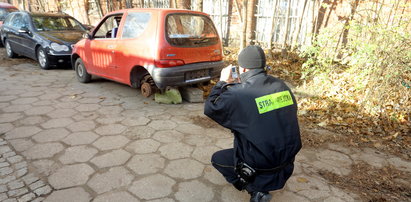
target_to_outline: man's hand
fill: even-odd
[[[238,82],[238,79],[233,79],[232,76],[232,67],[234,66],[230,65],[222,69],[220,77],[220,81],[224,81],[228,83],[231,83]]]

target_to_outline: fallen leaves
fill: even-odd
[[[374,147],[380,150],[384,150],[407,159],[411,159],[411,91],[401,86],[404,90],[391,89],[388,97],[383,100],[373,99],[369,99],[368,95],[372,95],[373,89],[362,88],[353,84],[362,82],[364,87],[368,82],[367,80],[357,81],[355,76],[356,72],[338,70],[310,79],[301,79],[301,74],[303,61],[295,54],[291,54],[286,58],[282,58],[280,53],[273,53],[271,58],[267,59],[267,65],[273,67],[267,73],[286,81],[297,87],[293,90],[297,98],[299,110],[298,114],[300,123],[307,128],[323,128],[341,135],[313,135],[309,133],[303,133],[303,139],[305,146],[317,146],[320,144],[328,142],[343,142],[351,146],[358,146]],[[230,64],[237,65],[237,56],[240,49],[230,48],[225,48],[225,64]],[[199,86],[203,89],[205,98],[217,81],[217,79],[207,86]]]
[[[347,176],[340,176],[328,171],[320,171],[319,174],[335,185],[341,188],[351,190],[349,191],[360,193],[368,201],[409,201],[411,190],[409,183],[411,179],[411,176],[405,172],[397,170],[396,168],[389,166],[384,167],[380,169],[371,166],[365,163],[362,162],[352,165],[351,170],[353,171]]]
[[[307,183],[310,181],[308,179],[301,177],[297,177],[297,182],[302,183]]]

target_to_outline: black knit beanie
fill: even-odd
[[[248,46],[241,51],[238,57],[238,62],[240,67],[248,69],[253,69],[264,68],[266,65],[266,61],[265,54],[262,48],[258,46],[252,45]]]

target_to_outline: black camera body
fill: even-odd
[[[247,164],[243,162],[241,163],[240,163],[236,166],[235,171],[237,174],[239,178],[239,181],[233,185],[240,191],[245,189],[248,184],[254,181],[256,174],[256,170]]]

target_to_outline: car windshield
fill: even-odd
[[[5,18],[9,13],[18,11],[18,9],[14,8],[0,8],[0,21],[3,21]]]
[[[84,31],[84,27],[77,21],[74,19],[70,17],[52,16],[33,16],[33,24],[37,31],[42,31],[63,30],[79,30]]]
[[[175,46],[190,47],[207,46],[215,44],[218,42],[218,35],[212,22],[208,17],[202,15],[184,14],[172,14],[167,17],[166,29],[167,31],[167,39],[170,44]]]

